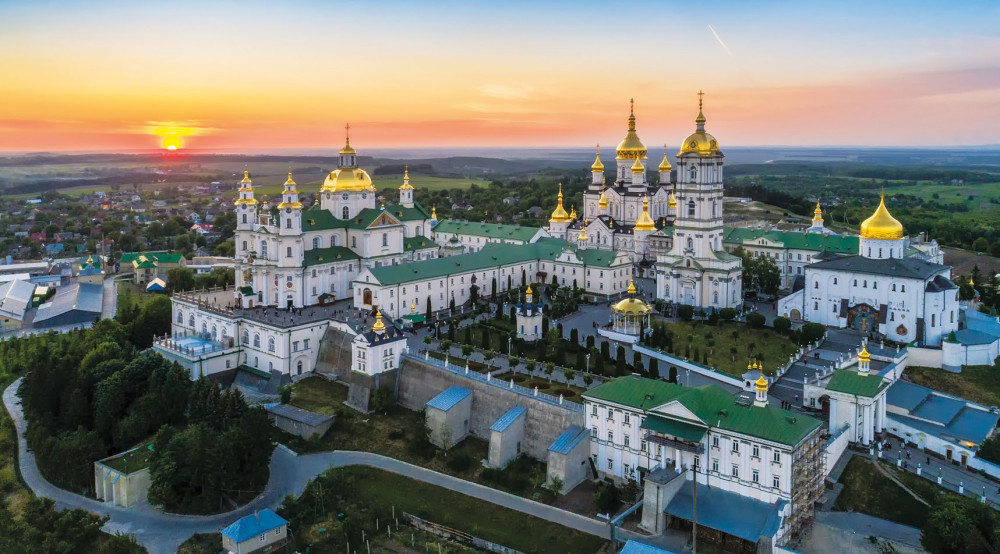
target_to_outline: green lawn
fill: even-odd
[[[395,507],[397,511],[404,511],[433,522],[451,527],[490,541],[527,553],[571,553],[576,554],[597,552],[605,543],[602,539],[515,511],[469,497],[459,493],[372,468],[346,468],[342,470],[356,475],[358,500]]]
[[[1000,370],[992,366],[967,366],[963,368],[961,373],[954,373],[934,368],[909,366],[903,374],[917,384],[988,406],[1000,406]]]
[[[855,511],[918,528],[923,528],[927,522],[928,516],[941,501],[959,495],[946,490],[929,480],[911,473],[899,469],[885,462],[878,462],[908,488],[932,506],[928,507],[915,499],[901,487],[878,471],[871,464],[876,463],[860,456],[853,456],[839,480],[844,486],[833,507],[833,511]]]
[[[702,322],[668,322],[663,325],[674,334],[673,343],[673,355],[690,358],[699,363],[704,363],[704,355],[707,351],[707,365],[730,375],[739,376],[746,371],[749,361],[753,358],[762,362],[766,373],[773,374],[780,365],[784,365],[792,354],[798,351],[799,346],[787,337],[771,329],[752,329],[742,323],[730,322],[720,322],[715,327]],[[667,369],[661,365],[659,369],[661,375],[666,376]]]
[[[951,185],[927,183],[922,183],[916,186],[910,185],[890,188],[886,191],[893,194],[900,193],[916,196],[924,200],[934,200],[943,204],[968,204],[971,211],[999,209],[999,204],[992,204],[988,201],[992,198],[1000,199],[1000,182],[992,183],[974,183],[959,185]],[[934,198],[935,193],[939,196]],[[968,198],[972,196],[972,201]]]
[[[107,466],[119,471],[129,474],[148,467],[150,458],[152,453],[152,440],[143,443],[136,448],[112,458],[108,459],[103,462]]]

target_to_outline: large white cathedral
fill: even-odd
[[[574,214],[567,214],[560,203],[550,219],[548,231],[554,237],[570,239],[581,226],[592,247],[627,252],[640,270],[656,279],[656,298],[707,310],[739,306],[742,302],[742,260],[726,252],[723,246],[723,154],[716,139],[705,130],[706,119],[699,99],[699,111],[694,132],[684,140],[676,156],[676,180],[671,180],[673,169],[665,151],[658,169],[657,183],[647,182],[645,162],[648,150],[638,137],[633,104],[629,115],[626,135],[616,148],[615,179],[608,185],[599,151],[593,164],[591,185],[584,195],[584,211],[582,223]]]

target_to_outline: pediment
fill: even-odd
[[[696,421],[705,424],[701,419],[679,401],[675,400],[649,410],[652,412],[671,416],[690,421]]]

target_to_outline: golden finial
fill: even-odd
[[[587,219],[585,218],[581,227],[579,234],[577,238],[578,241],[587,241],[588,237],[586,234]]]
[[[529,283],[525,293],[527,295],[525,296],[530,298],[533,294],[530,284]]]
[[[376,320],[371,329],[376,332],[381,332],[385,331],[386,327],[382,320],[382,316],[380,308],[377,308]]]
[[[629,293],[628,294],[632,295],[636,294],[637,290],[632,279],[630,279],[630,283],[627,292]]]
[[[596,157],[591,169],[595,173],[599,172],[603,172],[604,168],[603,164],[600,158],[600,147],[598,143],[597,148],[597,152]]]
[[[859,362],[870,362],[871,358],[870,354],[867,350],[865,345],[863,345],[862,349],[859,353],[858,358]]]
[[[240,183],[243,184],[248,184],[252,183],[251,179],[249,177],[249,171],[245,168],[243,178]]]
[[[409,181],[410,179],[408,173],[408,164],[404,166],[403,184],[400,188],[400,190],[407,190],[413,188]]]
[[[433,220],[437,220],[436,209],[436,204],[432,206],[432,210],[431,219]]]
[[[696,123],[699,127],[699,131],[704,129],[700,126],[704,126],[706,119],[703,113],[703,98],[704,94],[700,89],[698,94],[699,98],[699,113],[696,119]]]
[[[757,391],[764,392],[768,391],[768,382],[763,373],[761,374],[755,383],[755,387]]]

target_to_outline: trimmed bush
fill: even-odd
[[[775,318],[773,322],[773,326],[776,331],[783,332],[788,332],[791,328],[791,320],[786,317],[780,316]]]
[[[766,322],[766,318],[761,314],[757,312],[752,312],[746,315],[746,322],[749,327],[759,329],[764,327]]]

